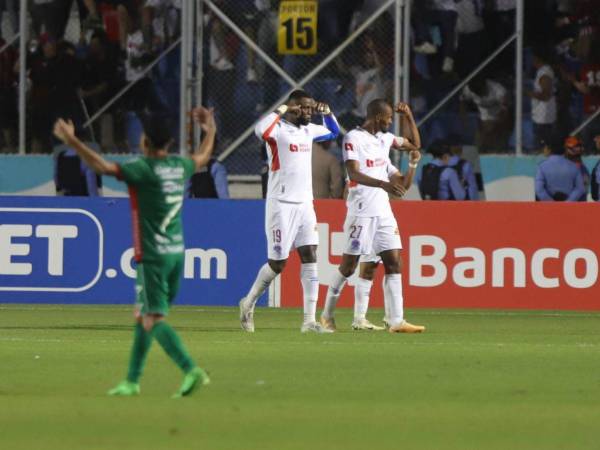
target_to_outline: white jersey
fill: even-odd
[[[313,200],[312,181],[312,142],[332,139],[336,136],[329,129],[324,126],[311,123],[305,126],[296,126],[284,120],[276,113],[270,113],[259,121],[255,128],[256,136],[265,141],[268,158],[269,172],[267,199],[276,199],[282,201],[299,203]],[[334,120],[333,116],[329,116]]]
[[[391,175],[399,171],[392,164],[389,158],[389,152],[392,145],[401,146],[404,142],[403,138],[394,136],[391,132],[385,133],[379,132],[374,135],[361,128],[357,128],[347,133],[344,138],[343,149],[344,161],[355,160],[359,162],[359,171],[366,175],[379,180],[388,181]],[[349,192],[347,202],[348,216],[365,217],[388,216],[392,214],[388,193],[379,187],[370,187],[353,182],[349,182]]]

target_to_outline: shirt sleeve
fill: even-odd
[[[229,192],[228,187],[227,172],[223,164],[216,162],[212,165],[211,174],[214,180],[215,186],[217,193],[218,199],[229,199]]]
[[[535,194],[538,200],[543,201],[553,201],[553,199],[546,189],[546,185],[545,178],[542,166],[538,166],[535,179]]]
[[[150,179],[151,172],[147,164],[142,159],[132,161],[118,166],[117,179],[123,181],[129,185],[139,185]]]
[[[277,138],[279,130],[278,124],[281,118],[278,113],[272,112],[259,120],[255,127],[255,135],[260,139],[266,141],[271,138]]]
[[[583,178],[581,171],[577,168],[576,175],[574,181],[574,186],[572,191],[566,201],[577,201],[586,194]]]
[[[479,190],[474,172],[472,166],[469,162],[466,162],[463,167],[463,177],[466,181],[470,200],[479,200]]]
[[[344,161],[353,160],[359,161],[358,150],[358,144],[351,134],[347,134],[343,140],[343,157]]]
[[[462,185],[455,170],[453,169],[445,170],[448,174],[449,187],[455,200],[460,201],[466,199],[466,194],[465,190]]]
[[[391,178],[392,175],[399,172],[399,170],[394,166],[389,158],[388,157],[386,167],[388,178]]]
[[[400,148],[406,143],[407,139],[403,137],[399,136],[393,136],[391,147],[396,148]]]
[[[339,135],[340,129],[337,120],[333,114],[323,115],[323,125],[310,124],[310,129],[313,137],[313,141],[318,142],[328,141],[334,139]]]

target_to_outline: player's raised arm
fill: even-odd
[[[216,123],[214,117],[214,111],[212,108],[208,109],[202,107],[198,107],[192,111],[193,120],[198,124],[204,133],[204,137],[195,152],[191,156],[191,157],[195,164],[196,170],[204,166],[209,162],[213,152],[216,133]]]
[[[58,119],[55,124],[53,130],[54,135],[66,145],[76,151],[83,161],[87,165],[95,172],[99,174],[106,175],[117,176],[118,172],[118,164],[105,160],[102,156],[79,140],[75,134],[74,124],[71,120],[67,121],[62,119]]]
[[[411,110],[408,104],[404,103],[399,103],[394,109],[396,113],[400,114],[401,120],[402,130],[408,130],[407,136],[401,141],[397,139],[398,142],[395,141],[393,147],[397,149],[401,149],[409,151],[417,150],[421,148],[421,140],[419,132]]]
[[[290,107],[284,103],[278,107],[275,111],[268,114],[260,119],[255,126],[255,134],[260,140],[266,141],[271,138],[276,138],[278,132],[277,125],[285,113],[294,109],[300,109],[297,107]]]
[[[315,102],[313,109],[314,113],[322,115],[323,121],[323,126],[312,124],[313,131],[313,140],[316,142],[321,142],[335,139],[339,135],[340,129],[337,120],[327,104],[322,102]]]

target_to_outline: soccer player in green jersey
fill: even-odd
[[[216,128],[213,111],[198,107],[193,112],[194,119],[206,134],[198,149],[188,158],[169,154],[168,150],[172,140],[162,118],[152,115],[145,120],[141,145],[143,157],[122,165],[106,160],[75,137],[73,122],[59,119],[54,126],[54,135],[77,152],[84,162],[98,174],[112,175],[128,184],[131,201],[135,256],[137,262],[135,324],[133,345],[126,379],[109,391],[109,395],[129,396],[138,395],[140,391],[139,381],[148,351],[155,338],[170,358],[181,368],[185,375],[181,387],[174,397],[188,396],[196,387],[210,383],[205,371],[196,366],[174,329],[164,320],[179,288],[184,259],[184,245],[181,213],[186,181],[194,172],[208,163],[213,150]]]

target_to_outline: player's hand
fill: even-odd
[[[316,102],[313,107],[314,112],[318,114],[327,115],[331,113],[331,112],[330,108],[328,104],[323,102]]]
[[[68,143],[69,140],[74,137],[75,133],[75,128],[73,122],[70,120],[66,121],[62,119],[58,119],[54,124],[53,133],[56,137],[64,143]]]
[[[406,193],[407,192],[406,188],[402,185],[389,182],[385,182],[382,184],[382,188],[388,193],[398,197],[403,197]]]
[[[409,164],[418,164],[422,157],[420,151],[416,150],[411,150],[409,153]]]
[[[395,112],[400,114],[409,116],[413,114],[408,104],[403,102],[401,102],[396,105],[395,109]]]
[[[204,132],[216,132],[216,124],[214,116],[214,108],[209,108],[209,109],[202,107],[196,107],[192,112],[192,116],[194,120],[200,127]]]

